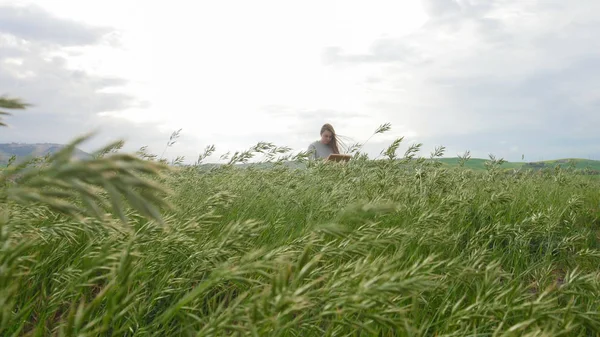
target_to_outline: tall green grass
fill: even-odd
[[[563,170],[507,173],[501,170],[502,161],[492,157],[483,173],[461,168],[446,168],[416,156],[420,146],[411,146],[404,156],[396,157],[401,139],[382,152],[384,159],[372,162],[358,152],[348,164],[305,161],[301,155],[293,159],[305,163],[306,168],[296,170],[281,163],[268,168],[235,166],[257,153],[284,154],[287,150],[262,142],[247,152],[235,153],[227,166],[201,166],[202,160],[215,149],[209,146],[194,166],[167,165],[142,151],[137,156],[114,153],[120,142],[99,150],[92,161],[73,161],[73,150],[85,137],[46,160],[5,168],[0,174],[0,336],[531,336],[597,336],[600,332],[600,182]],[[444,150],[440,147],[431,157],[440,157]]]

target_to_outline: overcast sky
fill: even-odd
[[[191,163],[209,143],[218,149],[214,160],[227,151],[245,150],[261,140],[303,151],[318,135],[322,123],[332,123],[337,132],[357,142],[365,141],[378,126],[389,121],[393,130],[371,139],[365,149],[375,158],[395,137],[406,136],[402,153],[411,141],[424,143],[422,154],[427,155],[438,145],[444,145],[450,158],[469,149],[474,157],[486,158],[490,153],[509,160],[534,160],[570,157],[600,159],[600,1],[596,0],[317,0],[244,0],[144,2],[129,0],[80,1],[70,0],[16,1],[0,0],[0,95],[18,96],[36,106],[24,111],[16,111],[0,134],[0,142],[42,142],[65,143],[88,131],[99,130],[98,136],[81,148],[89,151],[118,138],[126,139],[126,150],[136,150],[145,145],[160,155],[172,131],[182,128],[180,141],[166,152],[169,158],[183,154]]]

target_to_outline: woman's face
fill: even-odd
[[[333,135],[331,132],[326,130],[321,135],[321,142],[324,144],[328,144],[331,142]]]

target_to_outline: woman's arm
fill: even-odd
[[[316,146],[315,148],[314,144],[310,144],[308,148],[308,152],[309,156],[307,156],[311,159],[316,159],[317,157],[316,150]]]

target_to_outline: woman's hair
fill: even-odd
[[[326,131],[328,131],[332,133],[332,139],[329,145],[332,149],[334,154],[339,154],[338,141],[335,131],[332,125],[327,123],[323,125],[321,129],[320,134],[321,135]]]

